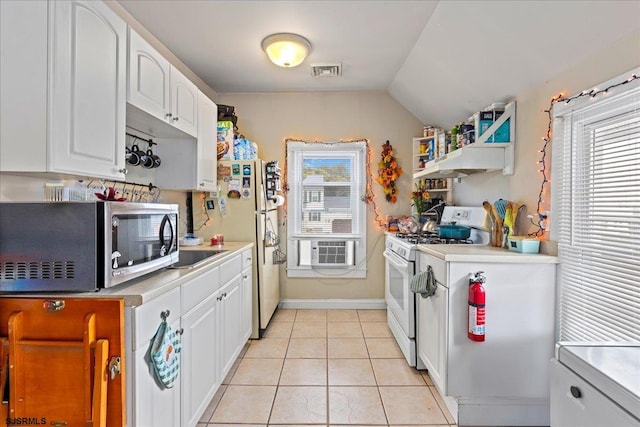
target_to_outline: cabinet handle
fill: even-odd
[[[167,113],[166,112],[165,117],[170,118],[172,117],[172,113]]]
[[[244,275],[243,278],[244,279],[248,279],[248,275]]]
[[[126,168],[121,168],[123,169],[120,169],[117,171],[125,175],[129,172],[128,171]]]
[[[571,395],[575,398],[581,398],[582,396],[580,389],[576,386],[570,386],[570,391]]]
[[[184,333],[184,329],[182,328],[181,328],[175,332],[178,334],[181,335]]]
[[[227,293],[226,292],[221,295],[225,298],[227,297]]]
[[[205,183],[204,185],[204,182],[202,182],[198,185],[201,187],[204,187]]]
[[[172,120],[174,121],[178,121],[179,119],[179,117],[173,117]]]
[[[222,301],[223,297],[222,295],[220,297],[219,295],[216,299],[219,301]]]

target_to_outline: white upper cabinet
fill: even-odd
[[[172,65],[170,75],[171,97],[171,120],[176,127],[193,136],[197,136],[197,122],[198,116],[197,112],[198,104],[198,88]]]
[[[192,136],[197,137],[198,101],[198,88],[145,40],[129,27],[129,52],[127,101],[132,105],[158,119],[171,125]],[[153,133],[156,128],[154,124],[148,125],[144,123],[141,129],[150,129]],[[166,133],[163,129],[155,132]],[[137,117],[131,117],[137,120],[142,120]]]
[[[197,190],[216,192],[217,180],[217,105],[212,101],[203,93],[199,91],[198,96],[198,126],[197,149]]]
[[[2,2],[2,22],[0,38],[2,42],[2,99],[1,120],[3,124],[0,171],[27,172],[51,172],[63,175],[74,175],[112,179],[124,179],[126,72],[126,24],[103,2],[73,0],[45,2]],[[25,88],[23,93],[8,88]],[[48,33],[41,28],[50,28]]]
[[[167,120],[170,116],[170,91],[169,76],[171,67],[169,62],[138,34],[129,27],[129,57],[127,101],[161,120]]]

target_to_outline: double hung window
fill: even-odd
[[[366,146],[365,142],[311,143],[288,141],[287,146],[287,182],[289,187],[287,212],[288,260],[287,270],[289,277],[316,277],[321,276],[366,277],[366,203],[362,201],[366,184]]]

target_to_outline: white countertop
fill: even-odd
[[[559,361],[597,388],[606,395],[635,416],[640,419],[640,345],[634,344],[590,343],[574,343],[564,342],[557,345],[557,357]]]
[[[138,306],[166,293],[210,268],[218,265],[238,254],[243,250],[254,246],[254,242],[226,242],[223,246],[213,246],[206,244],[191,246],[181,246],[179,251],[200,250],[223,250],[227,251],[202,262],[197,268],[185,268],[173,269],[167,268],[148,274],[111,288],[105,288],[95,292],[72,293],[40,294],[3,294],[2,297],[50,297],[54,294],[56,298],[123,298],[125,306]]]
[[[446,261],[471,262],[502,263],[558,263],[557,257],[553,256],[538,254],[523,254],[506,249],[482,245],[454,245],[438,244],[436,245],[422,244],[417,246],[419,251],[429,254]]]

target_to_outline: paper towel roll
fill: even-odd
[[[272,197],[272,201],[274,202],[276,207],[282,206],[285,202],[285,197],[280,195],[276,195]]]

